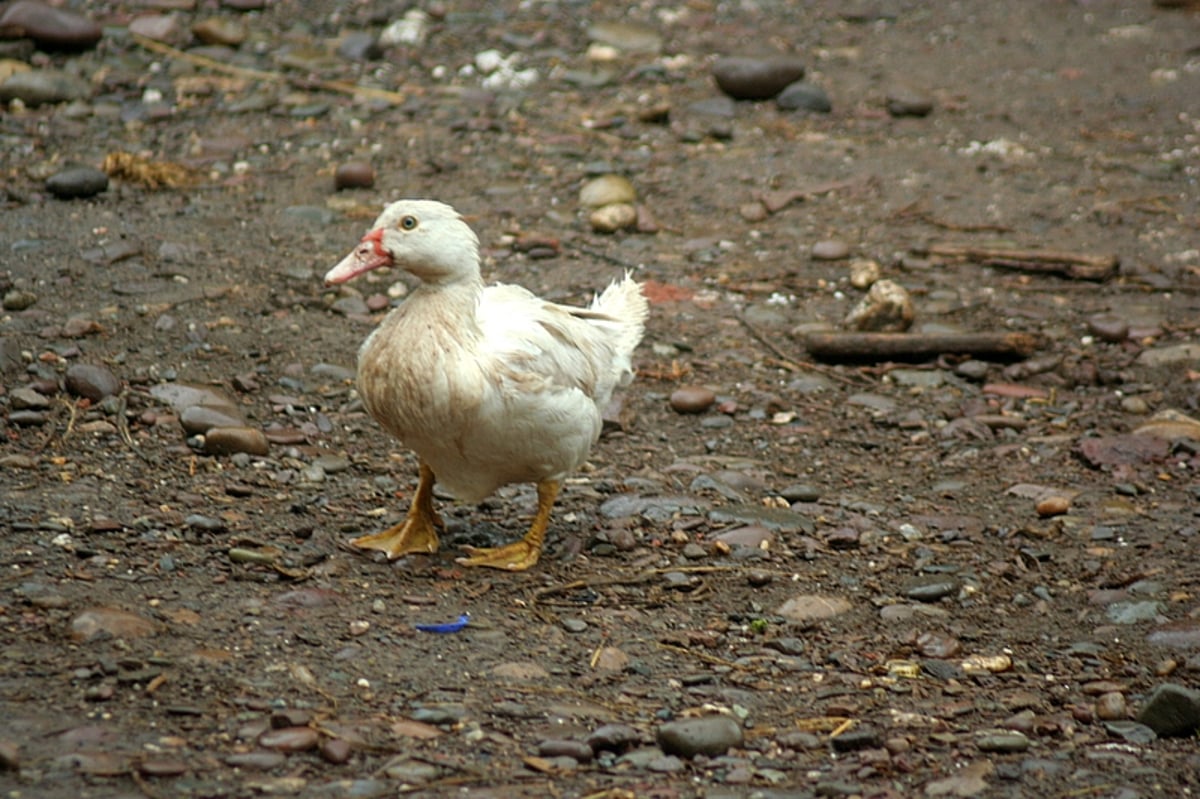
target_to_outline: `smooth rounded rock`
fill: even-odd
[[[335,190],[372,188],[376,177],[374,168],[368,163],[359,161],[352,161],[339,165],[336,169],[334,175]]]
[[[821,260],[825,261],[834,260],[839,260],[848,257],[850,250],[849,246],[845,241],[834,239],[822,240],[813,244],[811,248],[811,256],[816,260]]]
[[[90,97],[91,91],[87,83],[72,75],[56,70],[45,69],[14,72],[0,83],[0,100],[6,103],[13,100],[19,100],[30,108],[48,104],[86,100]]]
[[[820,87],[804,81],[798,81],[788,85],[776,98],[776,103],[780,109],[821,113],[828,113],[832,111],[832,103],[827,93]]]
[[[906,90],[895,90],[886,96],[886,108],[889,114],[894,117],[924,117],[931,113],[934,105],[932,99],[925,95]]]
[[[68,368],[65,377],[65,384],[67,391],[74,395],[92,400],[97,402],[107,397],[119,393],[121,386],[119,379],[106,367],[88,364],[75,364]]]
[[[712,74],[720,90],[736,100],[760,100],[769,99],[779,94],[789,85],[803,78],[806,68],[799,59],[791,56],[754,57],[738,56],[729,56],[718,59],[712,66]]]
[[[43,49],[73,50],[83,50],[95,45],[103,35],[99,24],[80,14],[33,0],[18,0],[7,5],[0,13],[0,38],[27,38]]]
[[[106,190],[109,182],[108,176],[102,171],[87,166],[78,166],[65,169],[48,178],[45,183],[45,187],[51,194],[60,199],[75,199],[92,197]]]
[[[636,225],[638,217],[637,210],[633,205],[626,203],[614,203],[597,208],[589,214],[589,223],[595,232],[610,233],[631,228]]]
[[[195,405],[185,408],[180,415],[180,424],[188,434],[203,434],[214,428],[237,428],[246,426],[244,420],[224,407],[213,407],[205,405]]]
[[[569,757],[580,763],[589,763],[593,757],[593,748],[584,742],[566,739],[547,739],[538,744],[537,751],[539,756],[548,758],[561,757]]]
[[[1090,333],[1101,340],[1111,342],[1120,342],[1128,338],[1130,328],[1127,320],[1114,314],[1097,314],[1088,318],[1087,327]]]
[[[744,743],[744,735],[741,727],[732,717],[721,715],[712,715],[703,717],[670,722],[662,725],[656,730],[656,740],[666,754],[690,758],[703,754],[711,757],[725,754],[730,748],[739,747]]]
[[[211,17],[199,21],[192,25],[191,30],[194,36],[203,43],[211,45],[221,45],[236,47],[245,41],[247,37],[247,29],[241,22],[219,17]]]
[[[707,411],[713,404],[716,398],[715,393],[709,389],[699,386],[685,386],[677,389],[670,394],[669,403],[672,409],[678,413],[685,414],[698,414]]]
[[[239,453],[246,453],[251,455],[266,456],[269,452],[269,443],[263,433],[259,430],[247,427],[216,427],[207,431],[204,437],[203,451],[208,454],[215,455],[225,455]]]
[[[317,747],[321,737],[316,730],[309,727],[285,727],[285,728],[269,730],[258,737],[258,744],[266,748],[281,751],[306,751]]]
[[[636,190],[631,182],[623,176],[614,174],[607,174],[593,179],[584,184],[580,192],[580,202],[582,206],[589,208],[597,208],[607,205],[622,203],[631,204],[636,201]]]

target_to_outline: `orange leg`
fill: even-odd
[[[519,541],[496,548],[485,548],[465,547],[470,557],[458,558],[457,563],[468,566],[484,566],[513,571],[523,571],[535,565],[539,558],[553,505],[561,486],[560,482],[553,480],[546,480],[537,483],[538,505],[535,517],[527,534]]]
[[[435,553],[439,546],[436,528],[442,527],[442,522],[434,509],[432,499],[435,477],[431,469],[422,462],[419,471],[419,483],[411,505],[404,521],[380,532],[351,540],[350,545],[362,549],[373,549],[385,552],[389,560],[410,553]]]

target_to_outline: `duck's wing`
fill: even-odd
[[[488,287],[481,295],[477,316],[481,334],[479,353],[483,371],[519,390],[535,391],[577,389],[598,402],[606,402],[615,386],[626,381],[631,369],[624,322],[599,308],[578,308],[547,302],[521,287],[501,284]]]

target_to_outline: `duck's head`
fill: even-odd
[[[477,279],[479,274],[479,243],[474,232],[451,206],[432,200],[402,200],[390,204],[377,219],[356,248],[326,274],[325,283],[329,285],[344,283],[368,271],[385,266],[402,268],[428,284],[444,284],[466,279]]]

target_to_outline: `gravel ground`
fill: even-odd
[[[891,2],[397,3],[148,1],[5,4],[1,40],[0,385],[0,790],[5,797],[509,796],[616,797],[1143,797],[1191,795],[1197,787],[1200,716],[1200,482],[1200,189],[1200,8],[1163,2]],[[447,524],[442,553],[385,562],[346,543],[401,519],[416,484],[416,461],[366,415],[352,383],[358,343],[416,284],[398,271],[327,290],[320,281],[390,199],[436,197],[463,211],[482,240],[485,276],[577,304],[628,268],[653,303],[635,381],[611,412],[605,435],[558,500],[542,562],[524,574],[460,568],[456,549],[517,539],[537,505],[533,486],[509,486],[477,507],[438,500]],[[903,340],[845,334],[906,328]]]

